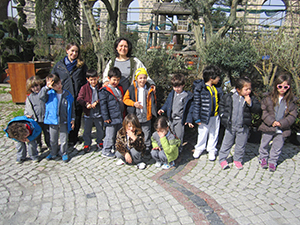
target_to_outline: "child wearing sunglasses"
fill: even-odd
[[[292,92],[290,84],[291,84],[291,80],[290,75],[282,74],[277,77],[274,83],[273,90],[263,99],[261,103],[262,113],[262,123],[258,129],[263,132],[259,149],[260,157],[259,155],[260,164],[263,169],[267,169],[269,166],[269,171],[274,172],[276,169],[278,159],[281,153],[285,138],[289,136],[291,133],[290,127],[294,122],[297,116],[297,107],[295,102],[296,100]],[[271,139],[273,141],[270,150],[268,152]]]

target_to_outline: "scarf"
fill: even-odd
[[[77,59],[76,59],[72,62],[71,63],[67,56],[64,58],[64,60],[65,64],[68,71],[71,72],[77,64]]]

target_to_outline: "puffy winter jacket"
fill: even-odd
[[[194,121],[199,122],[206,124],[208,124],[210,119],[211,115],[212,100],[211,95],[205,84],[204,80],[195,80],[193,84],[194,86],[194,97],[192,109],[192,113]],[[223,93],[221,88],[216,88],[218,93],[218,99],[220,99]]]
[[[112,125],[121,124],[123,120],[123,116],[121,110],[120,105],[118,101],[116,96],[114,95],[112,90],[109,87],[105,86],[100,89],[99,96],[100,102],[101,114],[103,118],[104,122],[106,120],[111,120],[111,123],[105,123],[106,126]],[[121,86],[117,86],[121,92],[123,97],[123,90]]]

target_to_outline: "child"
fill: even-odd
[[[154,92],[154,88],[147,82],[148,72],[143,68],[138,68],[135,73],[135,78],[133,84],[127,90],[123,99],[124,104],[127,105],[127,112],[130,113],[135,114],[139,120],[143,132],[145,136],[145,140],[146,150],[145,154],[148,155],[150,154],[151,144],[151,123],[152,115],[157,116],[156,101],[156,97]]]
[[[124,110],[123,97],[123,89],[119,84],[121,77],[121,71],[116,67],[114,67],[108,71],[108,79],[109,81],[107,86],[102,87],[99,93],[101,112],[106,128],[105,131],[105,135],[103,147],[102,152],[102,157],[114,158],[115,154],[112,151],[114,148],[117,131],[122,127],[122,123]]]
[[[161,165],[163,169],[168,169],[176,165],[174,161],[177,159],[179,152],[180,140],[172,133],[171,132],[169,126],[169,122],[167,118],[163,116],[160,116],[156,121],[154,124],[154,129],[155,127],[156,132],[154,132],[151,138],[153,148],[151,152],[151,156],[156,160],[155,166],[157,167],[161,167]]]
[[[38,122],[39,125],[42,129],[44,136],[44,140],[48,148],[50,148],[50,140],[49,129],[49,125],[45,124],[44,125],[45,106],[45,102],[41,101],[38,95],[39,91],[40,92],[43,81],[39,78],[37,76],[33,76],[26,80],[26,88],[28,93],[31,93],[27,97],[25,102],[25,106],[24,115],[28,117],[26,118],[31,118]],[[40,152],[42,152],[42,146],[41,135],[39,135],[36,139],[39,151]]]
[[[68,134],[74,127],[75,114],[73,101],[74,99],[70,92],[62,89],[62,84],[60,79],[56,74],[51,74],[46,77],[46,86],[42,88],[39,94],[41,100],[46,103],[45,108],[45,114],[44,123],[49,124],[50,140],[51,147],[50,148],[50,154],[45,158],[48,160],[56,159],[58,156],[58,134],[60,141],[60,154],[64,162],[68,162],[69,158],[67,153],[68,143]]]
[[[116,141],[116,157],[120,159],[117,161],[116,165],[123,165],[124,161],[129,164],[136,164],[138,169],[144,169],[147,165],[141,160],[145,150],[144,137],[140,124],[136,115],[132,114],[128,114],[124,119],[123,123],[123,127],[118,131]]]
[[[188,122],[190,127],[193,121],[187,121],[187,117],[190,106],[192,101],[193,95],[189,90],[188,92],[184,91],[185,82],[185,78],[183,74],[174,74],[171,79],[171,83],[173,87],[173,89],[170,93],[165,103],[162,107],[158,112],[159,115],[166,113],[168,118],[171,123],[171,129],[175,134],[181,141],[181,144],[179,148],[179,152],[183,151],[182,150],[182,146],[184,134],[184,125]]]
[[[223,96],[220,102],[220,115],[222,124],[224,125],[226,129],[222,144],[219,153],[219,161],[222,168],[223,169],[229,168],[228,164],[226,160],[234,143],[235,143],[235,147],[233,159],[234,159],[234,163],[237,169],[243,169],[242,162],[245,150],[245,144],[246,146],[249,131],[249,127],[251,124],[251,113],[260,113],[260,104],[255,97],[250,95],[251,93],[251,80],[246,77],[244,78],[238,78],[236,82],[235,89],[229,93]]]
[[[262,113],[262,123],[258,129],[263,132],[261,142],[259,149],[260,156],[259,156],[261,167],[265,169],[269,167],[269,171],[274,172],[276,169],[277,162],[282,148],[284,144],[284,139],[290,135],[291,133],[290,127],[294,122],[297,116],[297,107],[295,103],[296,99],[293,95],[290,84],[291,84],[291,80],[288,75],[282,74],[275,80],[272,92],[268,94],[266,98],[263,99],[261,103]],[[273,141],[270,151],[270,155],[268,152],[269,143],[272,139]]]
[[[8,123],[7,127],[4,131],[6,132],[7,137],[14,139],[14,140],[18,142],[16,143],[17,155],[16,163],[21,164],[26,158],[27,151],[25,142],[27,142],[27,146],[29,155],[33,162],[38,162],[38,159],[37,144],[35,140],[40,134],[42,129],[41,128],[38,124],[37,122],[32,119],[25,116],[18,116],[13,119]]]
[[[203,80],[198,80],[194,81],[194,93],[193,108],[192,112],[194,121],[198,124],[198,138],[193,157],[198,159],[206,147],[206,149],[209,154],[209,160],[214,162],[217,151],[216,147],[218,140],[219,129],[220,123],[220,119],[218,114],[219,100],[222,95],[222,88],[216,88],[215,85],[219,83],[220,78],[221,74],[221,70],[215,66],[206,66],[203,71]]]
[[[83,135],[84,143],[84,152],[86,153],[90,151],[91,139],[91,133],[93,124],[95,124],[97,136],[96,141],[98,149],[102,151],[103,143],[102,139],[104,135],[103,128],[103,120],[101,114],[99,102],[99,91],[101,86],[98,81],[99,77],[96,71],[92,69],[87,71],[86,76],[88,83],[81,87],[80,91],[77,98],[78,103],[83,106],[84,116],[84,131]]]

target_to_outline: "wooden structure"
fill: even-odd
[[[191,10],[183,8],[179,3],[174,3],[164,2],[162,3],[157,3],[153,4],[153,8],[151,12],[151,13],[155,15],[155,20],[153,28],[157,27],[159,22],[159,16],[163,17],[165,21],[166,16],[172,16],[176,15],[178,17],[187,17],[191,14]],[[157,46],[157,36],[158,34],[169,35],[194,35],[194,32],[193,32],[186,30],[168,30],[162,29],[158,30],[154,29],[150,29],[150,36],[151,40],[153,37],[153,46]],[[190,54],[194,55],[197,53],[193,50]]]
[[[49,74],[51,67],[51,62],[9,62],[8,65],[9,76],[10,78],[9,82],[11,86],[11,90],[12,100],[15,103],[24,103],[26,99],[27,94],[26,89],[26,80],[31,77],[36,75],[43,79]]]

